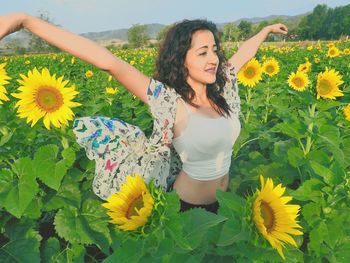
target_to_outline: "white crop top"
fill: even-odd
[[[183,100],[179,99],[184,103],[188,116],[188,121],[187,126],[183,132],[177,137],[173,139],[173,146],[179,155],[182,162],[182,169],[193,179],[206,181],[216,179],[221,177],[228,173],[231,164],[232,148],[241,130],[241,125],[237,116],[231,113],[231,118],[227,118],[223,116],[219,118],[212,118],[206,117],[193,113]]]

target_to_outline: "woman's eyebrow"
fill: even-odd
[[[203,48],[208,48],[208,45],[204,45],[206,46],[203,46],[197,49],[196,51]],[[213,47],[217,47],[215,43],[213,46]]]

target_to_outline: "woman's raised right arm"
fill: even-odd
[[[34,34],[51,44],[97,67],[102,70],[106,71],[110,74],[132,93],[147,104],[147,89],[151,79],[145,75],[130,64],[120,59],[105,48],[95,42],[83,37],[60,28],[38,18],[25,13],[11,13],[0,17],[0,40],[7,35],[16,31],[22,28],[26,28]]]

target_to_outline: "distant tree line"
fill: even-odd
[[[307,16],[302,18],[301,22],[299,23],[298,30],[296,31],[301,39],[305,39],[316,40],[320,39],[323,40],[333,39],[337,39],[342,36],[350,36],[350,4],[345,6],[332,8],[328,8],[324,3],[323,5],[317,5],[314,9],[312,13]]]

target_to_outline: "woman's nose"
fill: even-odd
[[[209,59],[208,57],[209,63],[217,63],[218,61],[218,57],[216,53],[214,52],[210,52]]]

